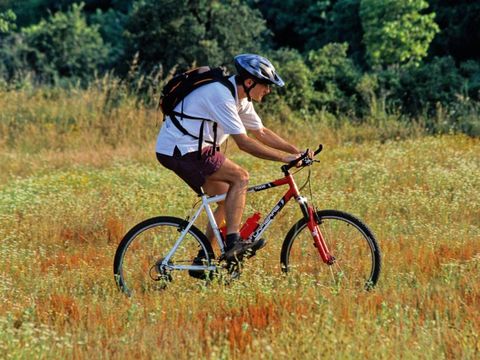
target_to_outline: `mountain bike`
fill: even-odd
[[[261,237],[284,207],[291,199],[295,199],[301,210],[303,217],[290,228],[282,244],[280,256],[281,271],[288,274],[295,273],[301,276],[312,276],[318,284],[339,286],[345,288],[370,290],[377,284],[381,268],[381,253],[374,235],[370,229],[358,218],[345,212],[336,210],[316,210],[301,193],[290,170],[294,168],[299,171],[319,161],[314,158],[323,150],[320,144],[312,159],[308,157],[306,152],[299,158],[281,167],[284,176],[280,179],[247,188],[247,194],[264,191],[281,186],[287,186],[288,190],[251,234],[247,240],[253,243]],[[188,271],[203,271],[206,279],[212,279],[219,270],[231,266],[231,262],[223,260],[225,249],[224,239],[214,217],[210,205],[225,200],[226,194],[211,196],[201,193],[198,208],[194,208],[191,216],[184,219],[168,216],[161,216],[148,219],[133,227],[122,239],[116,251],[113,269],[117,287],[128,295],[138,292],[164,289],[174,281],[198,281],[189,278]],[[201,213],[205,213],[213,230],[220,254],[216,256],[210,243],[202,231],[194,225]],[[201,248],[206,257],[201,264],[192,263]],[[310,173],[306,182],[310,183]]]

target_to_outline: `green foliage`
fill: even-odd
[[[97,12],[91,16],[92,22],[98,25],[103,40],[108,47],[108,52],[107,67],[109,68],[114,66],[124,55],[124,43],[123,34],[125,25],[129,16],[121,11],[110,9],[108,11],[104,12],[97,10]]]
[[[325,32],[325,43],[333,42],[340,43],[348,42],[349,46],[348,55],[358,64],[364,65],[365,47],[362,42],[363,36],[363,30],[359,14],[360,4],[361,0],[337,0],[328,16],[329,23]],[[317,42],[323,38],[321,37],[317,37]]]
[[[401,82],[400,93],[394,95],[402,101],[404,109],[411,114],[418,114],[425,110],[431,114],[434,112],[439,103],[446,108],[450,107],[457,101],[459,96],[463,93],[464,80],[457,68],[454,61],[451,57],[444,57],[442,58],[435,58],[432,62],[425,64],[421,67],[408,69],[408,71],[403,71],[401,75]]]
[[[290,47],[302,51],[306,49],[313,49],[325,44],[322,40],[322,34],[327,30],[327,15],[332,6],[335,1],[329,0],[280,0],[258,1],[252,0],[251,3],[261,11],[274,35],[274,39],[277,47]]]
[[[0,12],[10,9],[14,11],[17,15],[17,25],[20,27],[26,27],[37,23],[51,14],[59,11],[66,12],[74,4],[84,3],[83,11],[88,15],[95,14],[99,10],[107,13],[110,9],[116,11],[127,12],[135,0],[47,0],[0,0]]]
[[[134,0],[112,0],[106,4],[102,1],[91,1],[92,3],[91,13],[88,17],[90,22],[99,26],[99,30],[105,44],[108,45],[108,58],[106,64],[106,68],[110,69],[118,66],[120,61],[125,57],[125,43],[124,34],[126,24],[133,6]]]
[[[355,86],[359,79],[361,74],[351,59],[347,57],[348,45],[331,43],[318,50],[313,50],[308,53],[305,61],[297,50],[281,49],[269,54],[280,75],[284,79],[286,84],[284,88],[274,89],[273,94],[268,97],[266,106],[270,113],[281,110],[281,104],[285,104],[291,109],[305,113],[313,113],[319,110],[326,110],[335,114],[343,112],[354,114],[358,100],[358,93]]]
[[[13,33],[3,38],[0,44],[0,82],[5,82],[4,86],[8,85],[10,87],[23,87],[24,85],[28,85],[28,81],[30,81],[32,73],[27,54],[33,51],[26,43],[24,38],[21,34]]]
[[[428,7],[428,3],[424,0],[361,0],[360,13],[364,34],[364,42],[366,46],[369,63],[373,66],[378,65],[386,65],[410,63],[419,64],[422,58],[426,57],[429,46],[435,35],[439,30],[438,26],[434,21],[435,13],[425,14],[421,12]]]
[[[313,85],[313,79],[310,70],[305,63],[302,56],[297,50],[282,48],[268,55],[271,60],[275,65],[277,71],[285,82],[284,88],[273,88],[273,93],[266,98],[267,103],[269,107],[270,112],[274,112],[279,107],[279,103],[283,103],[293,110],[307,110],[310,106],[314,96]]]
[[[231,63],[232,56],[242,52],[255,52],[259,51],[266,38],[266,30],[264,22],[258,11],[254,11],[241,1],[235,0],[215,1],[199,0],[195,1],[179,0],[147,0],[136,3],[126,28],[127,44],[127,55],[131,58],[138,51],[141,63],[148,72],[160,64],[169,69],[177,65],[182,69],[188,68],[194,64],[203,65],[203,64],[216,65]]]
[[[360,98],[366,106],[364,106],[364,113],[375,117],[379,114],[385,114],[385,103],[380,100],[379,102],[378,90],[380,85],[379,82],[379,78],[378,74],[372,73],[364,73],[360,78],[357,83],[355,88],[358,93]]]
[[[47,20],[43,20],[38,24],[22,29],[22,33],[25,37],[27,43],[33,49],[28,55],[33,68],[38,75],[48,81],[54,80],[56,76],[71,78],[90,79],[106,59],[107,50],[104,45],[97,26],[91,26],[87,25],[85,17],[82,12],[83,5],[74,5],[68,13],[58,12]]]
[[[460,65],[460,70],[461,74],[465,77],[466,81],[465,87],[468,95],[472,100],[480,101],[480,62],[472,60],[468,60]]]
[[[324,108],[333,113],[344,112],[354,113],[357,99],[355,86],[361,75],[358,69],[354,64],[352,60],[347,57],[348,43],[341,44],[331,43],[320,49],[310,51],[307,55],[307,63],[312,72],[312,76],[315,92],[315,97],[314,101],[316,108],[320,109]]]
[[[14,23],[16,19],[16,14],[10,9],[5,12],[0,12],[0,34],[5,33],[7,33],[16,28]]]
[[[454,1],[448,0],[429,0],[429,4],[436,15],[435,19],[439,26],[441,31],[436,36],[432,42],[430,52],[431,56],[452,56],[457,62],[461,62],[470,59],[477,61],[480,59],[480,27],[480,2],[468,0],[458,0]]]
[[[0,11],[3,11],[7,9],[13,10],[17,16],[17,25],[20,27],[25,27],[39,22],[43,18],[47,17],[50,13],[54,13],[60,11],[65,10],[74,3],[80,1],[72,0],[2,0],[0,3]]]

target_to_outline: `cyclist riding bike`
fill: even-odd
[[[262,238],[255,243],[250,243],[240,238],[239,230],[244,208],[249,175],[247,171],[220,152],[217,147],[225,141],[230,134],[240,149],[258,158],[287,163],[301,157],[302,151],[265,126],[255,110],[252,101],[260,103],[265,96],[269,94],[271,85],[284,86],[284,81],[279,77],[270,61],[261,56],[252,54],[242,54],[234,58],[237,74],[227,79],[234,85],[235,93],[234,98],[227,87],[217,81],[197,88],[183,99],[174,110],[178,113],[188,114],[191,118],[177,119],[188,133],[180,130],[170,116],[165,116],[165,121],[159,133],[156,146],[157,159],[165,167],[173,171],[195,191],[199,194],[205,193],[211,196],[226,193],[225,203],[220,203],[214,213],[217,224],[221,224],[226,221],[227,230],[225,260],[240,260],[247,250],[257,250],[265,244]],[[205,255],[201,249],[193,262],[200,265]],[[209,225],[206,232],[208,240],[212,242],[214,235]],[[193,117],[212,120],[205,123],[191,119]],[[200,139],[189,134],[200,134]]]

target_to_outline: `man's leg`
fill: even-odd
[[[203,188],[204,192],[210,196],[220,195],[227,192],[229,188],[228,183],[219,181],[210,180],[204,184]],[[214,212],[215,221],[219,227],[224,221],[225,219],[225,202],[224,201],[217,203],[217,207]],[[208,222],[206,233],[207,238],[212,245],[215,243],[214,240],[215,239],[211,225]]]
[[[205,184],[208,187],[213,182],[224,182],[228,184],[228,189],[225,201],[225,213],[227,225],[227,230],[225,254],[226,260],[241,260],[249,245],[241,240],[239,230],[245,204],[246,193],[248,184],[248,172],[236,164],[226,158],[225,161],[218,171],[207,177]]]
[[[227,184],[228,186],[227,196],[225,200],[225,213],[227,225],[227,234],[239,233],[239,230],[244,208],[249,176],[247,171],[228,159],[225,159],[225,161],[218,171],[207,177],[205,184],[203,186],[205,190],[208,189],[215,188],[218,182]]]

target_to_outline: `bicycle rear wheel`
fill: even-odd
[[[114,276],[119,289],[129,295],[164,289],[170,281],[194,281],[189,277],[187,269],[175,271],[171,267],[190,266],[201,248],[206,255],[203,265],[210,266],[214,255],[210,244],[203,233],[197,228],[192,226],[165,267],[161,265],[162,261],[173,248],[186,224],[185,220],[173,217],[156,217],[144,221],[135,226],[127,233],[118,246],[114,261]]]
[[[284,241],[281,253],[281,263],[283,271],[311,277],[320,285],[331,286],[338,288],[359,289],[371,289],[377,284],[381,267],[381,255],[376,239],[368,227],[357,218],[347,213],[334,210],[317,211],[318,227],[322,234],[331,255],[335,257],[335,263],[329,266],[323,262],[315,245],[305,219],[301,219],[291,228]]]

